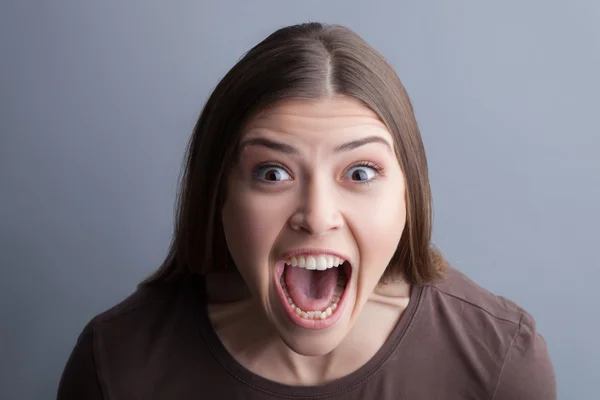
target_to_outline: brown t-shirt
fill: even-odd
[[[409,305],[384,346],[360,369],[334,382],[319,387],[293,387],[273,382],[248,371],[227,352],[212,327],[207,312],[203,278],[190,278],[179,284],[140,289],[122,303],[93,319],[82,332],[63,373],[58,392],[58,400],[91,399],[303,399],[426,399],[461,400],[476,399],[513,400],[517,399],[538,400],[556,399],[556,381],[544,339],[536,332],[534,319],[511,301],[493,295],[476,285],[455,269],[449,269],[445,279],[431,284],[413,287]]]

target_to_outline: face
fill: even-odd
[[[337,347],[351,329],[363,307],[376,287],[397,247],[406,221],[404,177],[395,153],[392,135],[374,112],[354,99],[339,96],[320,100],[288,100],[262,111],[247,124],[240,140],[240,158],[228,177],[228,195],[222,210],[222,218],[226,240],[232,256],[259,307],[289,348],[302,355],[325,355]]]

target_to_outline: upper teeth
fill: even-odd
[[[341,265],[345,260],[335,256],[329,255],[305,256],[299,255],[301,256],[295,256],[285,260],[285,263],[292,266],[304,268],[310,270],[324,270]]]

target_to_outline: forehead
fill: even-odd
[[[258,131],[273,131],[271,133],[279,133],[292,135],[299,134],[305,135],[313,133],[322,138],[334,136],[330,133],[355,132],[359,131],[368,134],[378,133],[386,136],[390,135],[387,128],[376,113],[356,99],[343,96],[335,96],[321,99],[297,99],[281,101],[259,112],[246,124],[243,135]],[[320,135],[326,132],[330,135]]]

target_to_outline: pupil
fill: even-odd
[[[279,172],[276,170],[271,170],[267,172],[267,180],[275,181],[278,180],[279,176]]]
[[[356,180],[367,180],[368,178],[367,173],[363,170],[356,170],[353,175],[353,178]]]

